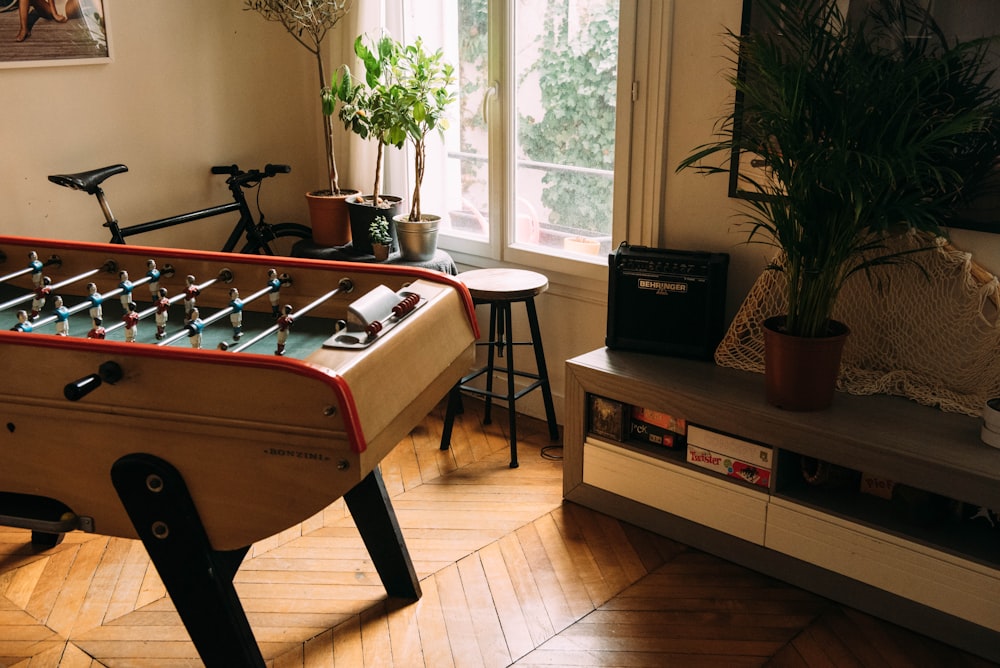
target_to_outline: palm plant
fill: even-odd
[[[290,35],[313,55],[316,61],[323,113],[325,147],[330,194],[335,195],[341,194],[333,141],[332,104],[323,57],[325,40],[329,31],[336,26],[352,7],[353,0],[246,0],[245,9],[258,12],[265,20],[280,23]]]
[[[739,174],[747,191],[747,241],[769,243],[781,249],[782,262],[772,268],[784,271],[787,281],[786,333],[806,337],[825,336],[839,291],[848,277],[861,271],[874,281],[873,267],[906,262],[906,254],[885,252],[885,237],[910,229],[940,235],[959,207],[981,191],[1000,154],[1000,95],[989,85],[993,72],[984,61],[990,41],[981,39],[949,44],[931,16],[914,0],[876,0],[861,22],[848,22],[835,0],[757,0],[769,23],[781,29],[728,35],[734,68],[730,78],[737,91],[736,105],[719,123],[716,140],[697,147],[679,166],[708,174],[729,172],[729,165],[711,165],[704,161],[720,153],[730,163],[745,151],[754,155],[759,174]]]

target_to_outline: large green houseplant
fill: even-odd
[[[384,150],[387,145],[402,148],[408,136],[405,121],[408,113],[402,87],[396,81],[394,69],[403,46],[389,35],[385,34],[367,44],[362,36],[356,37],[354,51],[364,67],[364,77],[360,79],[352,75],[350,68],[345,65],[331,82],[330,95],[340,104],[336,114],[346,128],[363,139],[376,143],[376,162],[371,195],[353,195],[348,201],[355,250],[361,253],[370,253],[372,248],[367,239],[367,232],[374,218],[382,216],[390,220],[401,211],[402,197],[383,194],[381,190]]]
[[[885,252],[886,237],[912,229],[938,236],[959,207],[981,188],[1000,156],[1000,104],[984,59],[988,44],[985,40],[948,43],[930,15],[915,0],[875,0],[861,21],[847,21],[836,0],[757,0],[755,6],[775,29],[728,35],[735,68],[730,78],[738,93],[735,105],[720,121],[716,139],[695,148],[677,169],[693,168],[707,174],[726,173],[741,153],[750,153],[761,170],[739,176],[745,191],[747,241],[771,244],[780,249],[780,261],[770,268],[785,272],[787,311],[782,323],[768,323],[791,336],[818,338],[834,333],[831,315],[841,288],[849,277],[860,272],[875,280],[875,267],[907,261],[906,254]],[[721,165],[710,160],[717,156],[724,158]]]
[[[457,98],[453,89],[454,79],[454,67],[445,61],[442,49],[430,52],[425,49],[422,39],[418,37],[413,43],[402,47],[395,62],[394,74],[401,95],[400,101],[406,112],[402,120],[413,149],[414,165],[414,185],[408,214],[397,216],[395,220],[400,248],[404,258],[417,261],[430,259],[436,250],[437,226],[441,216],[422,212],[421,189],[425,173],[427,136],[433,131],[444,132],[448,126],[447,109]]]
[[[324,61],[327,35],[351,9],[354,0],[246,0],[245,9],[257,12],[267,21],[280,23],[293,38],[313,55],[317,69],[323,124],[328,187],[307,193],[312,219],[314,241],[325,246],[341,245],[350,240],[350,236],[344,199],[358,191],[341,189],[333,141],[333,102],[328,85],[327,71]]]

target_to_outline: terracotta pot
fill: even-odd
[[[305,194],[309,207],[313,242],[318,245],[328,247],[344,246],[351,241],[351,231],[346,201],[347,197],[356,194],[357,190],[346,190],[338,195],[330,195],[328,191],[317,191]]]
[[[783,331],[785,316],[775,316],[764,321],[765,365],[765,379],[766,399],[769,404],[785,410],[798,411],[820,410],[829,407],[832,402],[839,371],[842,352],[849,330],[843,323],[831,321],[831,336],[810,338],[789,335]]]
[[[372,253],[377,261],[385,261],[388,259],[390,252],[390,246],[386,244],[372,244]]]
[[[352,246],[355,252],[359,254],[372,254],[373,250],[369,235],[369,228],[372,221],[379,216],[385,217],[389,224],[392,241],[391,246],[396,247],[396,234],[393,219],[399,214],[403,207],[402,197],[381,194],[380,199],[385,205],[376,208],[371,203],[373,197],[357,194],[348,198],[346,204],[349,212],[351,233],[353,241]]]

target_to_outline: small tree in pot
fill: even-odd
[[[454,80],[454,67],[444,60],[441,48],[431,54],[425,50],[422,39],[418,37],[413,44],[404,46],[398,56],[394,73],[402,92],[400,100],[407,111],[404,124],[414,152],[414,185],[409,214],[396,218],[398,240],[403,257],[408,260],[418,261],[431,259],[436,251],[437,226],[440,216],[423,214],[422,210],[421,189],[425,173],[427,136],[433,131],[444,132],[449,125],[445,110],[457,99],[452,87]]]
[[[280,23],[291,36],[314,56],[318,75],[324,132],[325,153],[329,188],[308,194],[314,197],[328,196],[338,198],[341,203],[334,208],[343,208],[343,197],[356,191],[345,191],[340,188],[339,177],[334,148],[332,115],[335,101],[331,95],[323,57],[327,35],[351,9],[354,0],[246,0],[244,9],[258,12],[265,20]],[[316,237],[319,230],[318,222],[314,220],[314,240],[325,245],[333,245],[338,242],[344,243],[333,232],[328,241]]]
[[[402,207],[402,198],[397,196],[383,196],[381,190],[384,150],[386,145],[402,148],[407,138],[405,122],[408,111],[402,98],[403,90],[395,81],[394,68],[401,48],[400,44],[386,34],[368,46],[360,35],[354,42],[354,52],[363,63],[365,74],[362,80],[356,79],[346,65],[331,83],[331,94],[340,104],[337,114],[345,127],[365,140],[373,140],[377,147],[375,171],[371,196],[355,195],[348,199],[348,204],[355,249],[362,254],[372,251],[365,234],[375,216],[383,215],[393,218]]]
[[[959,206],[975,193],[996,165],[1000,149],[1000,95],[989,83],[992,72],[983,65],[988,42],[981,40],[948,44],[931,16],[914,0],[876,0],[860,23],[848,22],[836,0],[758,0],[757,5],[778,30],[729,35],[736,70],[730,78],[739,93],[732,112],[721,119],[719,139],[698,147],[679,166],[707,173],[729,173],[729,168],[703,162],[718,153],[731,161],[743,151],[754,155],[763,176],[739,175],[751,193],[747,202],[748,239],[779,247],[783,261],[772,269],[785,272],[788,310],[782,326],[786,334],[817,339],[831,333],[831,315],[840,289],[849,277],[860,272],[873,277],[872,268],[907,261],[907,256],[885,252],[885,237],[910,229],[938,235]]]

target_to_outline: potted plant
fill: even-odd
[[[369,241],[372,248],[372,253],[378,261],[385,261],[388,257],[391,249],[392,241],[389,224],[389,220],[383,216],[379,215],[374,218],[370,224],[368,232]]]
[[[803,386],[780,386],[774,371],[790,370],[800,383],[811,384],[824,374],[814,366],[817,344],[827,338],[842,343],[848,328],[831,317],[841,287],[850,276],[860,273],[875,281],[874,267],[907,262],[909,252],[887,252],[888,237],[908,230],[938,235],[961,204],[978,191],[1000,155],[1000,106],[997,91],[988,85],[991,73],[984,64],[985,39],[948,44],[930,15],[914,0],[875,0],[861,22],[848,22],[835,0],[757,0],[768,21],[782,30],[728,34],[736,71],[730,77],[737,91],[736,105],[720,122],[717,139],[695,148],[677,169],[693,168],[705,174],[729,173],[728,164],[712,165],[705,160],[721,153],[725,163],[736,163],[741,152],[753,154],[759,173],[738,175],[747,191],[746,240],[778,247],[780,260],[769,268],[785,274],[787,313],[765,323],[765,370],[768,402],[789,409],[814,410],[830,404],[839,367],[840,348],[829,359],[818,396],[807,397]],[[806,360],[784,362],[778,357],[777,341],[794,340],[807,344]]]
[[[337,113],[345,128],[366,140],[374,140],[377,148],[375,171],[371,195],[355,194],[347,199],[355,250],[363,255],[371,252],[367,232],[373,219],[381,215],[390,219],[398,214],[402,207],[402,197],[382,194],[381,184],[384,149],[387,144],[401,149],[407,138],[405,120],[407,111],[403,105],[402,88],[396,83],[394,69],[402,46],[389,35],[383,35],[369,47],[360,35],[355,39],[354,50],[364,67],[365,77],[359,81],[353,77],[349,68],[345,65],[331,83],[331,90],[340,105]]]
[[[431,131],[443,132],[448,128],[447,107],[457,99],[451,87],[454,82],[454,67],[443,59],[443,51],[439,49],[431,54],[426,51],[421,38],[417,38],[414,43],[402,47],[396,60],[395,75],[401,94],[400,101],[405,112],[403,120],[407,135],[414,152],[414,184],[409,213],[395,217],[397,236],[404,259],[411,261],[423,261],[431,259],[436,251],[437,230],[440,216],[422,212],[421,191],[425,170],[426,138]]]
[[[245,9],[258,12],[265,20],[280,23],[293,38],[314,56],[317,67],[324,132],[328,187],[305,194],[310,208],[314,243],[325,246],[345,245],[350,239],[350,229],[348,223],[345,198],[358,191],[341,189],[334,148],[332,116],[335,102],[327,85],[326,69],[323,57],[326,50],[325,42],[329,31],[336,26],[352,7],[353,0],[313,0],[306,2],[299,0],[246,0]]]

